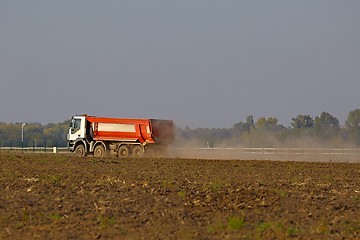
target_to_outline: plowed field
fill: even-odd
[[[64,154],[29,154],[0,152],[0,239],[289,239],[360,239],[360,163],[269,161],[215,160],[170,158],[166,159],[156,158],[132,159],[120,160],[116,158],[80,158]]]

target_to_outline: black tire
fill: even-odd
[[[104,157],[105,155],[105,149],[103,145],[101,144],[100,144],[96,146],[94,150],[94,156],[97,157]]]
[[[85,146],[82,144],[78,144],[80,145],[77,145],[74,152],[76,156],[81,157],[85,157],[86,155]]]
[[[144,154],[144,148],[142,146],[138,145],[137,145],[133,147],[132,154],[133,157],[137,157],[139,158],[143,156]]]
[[[124,158],[129,157],[130,152],[128,146],[124,145],[123,145],[119,147],[118,152],[118,157],[120,158]]]

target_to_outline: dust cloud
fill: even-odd
[[[218,142],[215,144],[194,139],[188,140],[183,139],[177,140],[173,146],[169,147],[167,157],[176,158],[210,159],[217,160],[265,160],[319,162],[343,162],[360,163],[360,149],[350,143],[341,143],[340,148],[338,141],[328,145],[323,141],[309,137],[303,137],[290,140],[285,143],[280,142],[274,138],[271,141],[271,145],[265,146],[246,146],[239,144],[232,144],[228,141]],[[270,135],[266,141],[269,142]]]

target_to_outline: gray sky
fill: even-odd
[[[0,0],[0,122],[61,122],[76,114],[87,113],[93,115],[115,117],[141,117],[173,119],[179,126],[202,127],[229,127],[251,115],[256,119],[260,117],[277,117],[282,124],[288,127],[292,118],[300,114],[308,114],[314,117],[325,111],[335,115],[342,125],[349,112],[360,107],[360,0],[336,1],[331,0],[271,1],[186,0],[182,1],[92,1],[88,0],[36,1]]]

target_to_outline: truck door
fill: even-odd
[[[74,141],[77,139],[81,138],[81,139],[85,138],[85,117],[79,116],[81,117],[73,117],[71,121],[69,131],[69,135],[68,140],[70,141]]]

